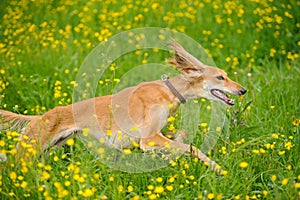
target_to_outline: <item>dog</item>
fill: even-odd
[[[185,50],[181,45],[173,40],[170,44],[174,52],[174,56],[166,61],[170,64],[176,67],[181,74],[171,78],[163,75],[162,80],[158,80],[150,82],[143,82],[136,86],[130,87],[112,95],[97,97],[85,100],[66,106],[60,106],[53,109],[40,116],[29,116],[17,114],[8,111],[0,110],[0,120],[2,120],[2,128],[15,127],[25,127],[20,137],[20,140],[17,146],[17,155],[18,159],[30,156],[25,150],[29,140],[33,140],[37,142],[30,144],[39,155],[48,148],[63,143],[69,138],[77,134],[82,133],[82,130],[87,128],[94,139],[104,141],[109,146],[120,150],[132,147],[133,142],[139,144],[139,148],[144,151],[155,149],[163,149],[167,147],[171,149],[178,149],[187,155],[191,155],[206,163],[214,170],[218,171],[220,167],[197,148],[188,144],[183,143],[182,139],[171,139],[165,136],[161,131],[166,124],[169,115],[188,99],[204,98],[222,102],[230,106],[234,105],[234,101],[228,97],[227,93],[239,96],[244,95],[247,90],[239,84],[231,80],[223,70],[212,66],[205,65]]]

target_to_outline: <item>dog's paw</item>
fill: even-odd
[[[7,161],[7,157],[3,154],[0,153],[0,162],[6,162]]]

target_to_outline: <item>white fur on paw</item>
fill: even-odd
[[[4,162],[8,159],[7,158],[5,155],[0,153],[0,162]]]

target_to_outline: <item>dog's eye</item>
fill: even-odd
[[[224,80],[224,78],[221,74],[220,76],[215,77],[219,80]]]

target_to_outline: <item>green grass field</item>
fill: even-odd
[[[53,0],[44,1],[14,0],[1,0],[0,7],[0,108],[23,114],[40,115],[56,106],[71,104],[76,76],[85,57],[100,43],[121,32],[136,28],[151,27],[159,27],[171,29],[183,33],[192,38],[204,47],[217,66],[227,71],[229,76],[247,88],[249,92],[242,98],[234,97],[236,105],[227,109],[228,127],[221,130],[221,134],[214,148],[208,152],[209,157],[217,161],[225,171],[224,176],[217,175],[198,160],[183,156],[171,161],[167,167],[147,173],[129,173],[112,169],[101,162],[77,139],[67,141],[68,145],[50,150],[48,157],[32,161],[13,162],[17,140],[20,133],[12,131],[0,131],[0,152],[7,155],[8,163],[0,163],[0,199],[240,199],[300,199],[300,98],[299,94],[300,68],[299,52],[300,42],[300,1],[270,0],[231,0],[200,0],[160,1],[140,0],[110,1],[92,0],[88,1],[70,0],[63,1]],[[148,63],[164,63],[164,59],[171,55],[167,52],[143,48],[120,58],[102,77],[97,88],[97,95],[112,93],[116,84],[129,69]],[[204,116],[198,120],[199,126],[193,144],[200,147],[208,130],[210,117]],[[198,100],[201,113],[210,113],[211,101]]]

